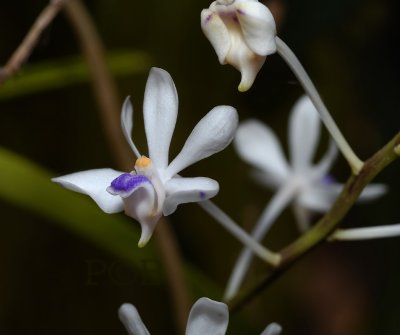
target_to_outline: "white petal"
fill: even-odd
[[[291,161],[294,171],[301,172],[309,170],[312,163],[312,160],[318,143],[320,130],[320,122],[318,113],[311,101],[307,96],[302,96],[295,104],[292,110],[289,123],[289,145]]]
[[[223,21],[216,12],[209,9],[204,9],[201,13],[201,27],[205,35],[212,45],[216,53],[221,64],[225,64],[225,59],[227,55],[231,45],[229,33]]]
[[[140,154],[137,149],[132,139],[133,117],[133,109],[132,105],[130,101],[130,97],[128,96],[125,100],[122,108],[121,115],[121,125],[123,133],[127,141],[134,153],[137,157],[140,157]]]
[[[186,330],[186,335],[225,335],[229,320],[229,314],[227,306],[223,303],[212,300],[207,298],[200,298],[193,306],[190,313]]]
[[[121,305],[118,311],[119,318],[124,325],[129,335],[148,335],[150,334],[142,321],[138,312],[136,308],[130,304],[126,303]]]
[[[261,334],[262,335],[277,335],[281,334],[282,330],[282,328],[279,324],[275,323],[271,323]]]
[[[109,194],[106,190],[113,180],[123,173],[109,168],[105,168],[103,169],[98,169],[79,172],[55,178],[52,179],[52,181],[60,184],[66,188],[73,191],[88,195],[92,198],[103,211],[107,213],[115,213],[123,211],[123,202],[120,197]]]
[[[169,215],[174,212],[179,204],[191,202],[197,202],[207,200],[215,196],[219,190],[219,183],[212,179],[203,177],[191,178],[178,178],[173,178],[167,182],[165,186],[166,190],[166,198],[163,210],[164,215]]]
[[[365,187],[360,196],[358,200],[358,201],[362,202],[366,202],[374,200],[382,196],[387,193],[388,189],[387,185],[384,184],[374,183]]]
[[[156,167],[163,169],[167,167],[168,163],[168,158],[169,148],[173,132],[175,127],[178,109],[178,98],[176,89],[173,81],[168,72],[158,68],[152,68],[146,85],[143,108],[145,128],[149,151],[149,155]]]
[[[185,168],[194,163],[222,150],[229,145],[232,140],[238,124],[238,115],[235,108],[229,106],[217,106],[210,111],[207,115],[203,117],[195,127],[178,155],[171,163],[168,167],[166,174],[171,177]]]
[[[274,19],[268,8],[262,3],[254,1],[244,1],[235,4],[236,12],[246,43],[252,51],[261,56],[266,56],[276,52],[276,44],[275,40],[276,34],[276,28]]]
[[[234,145],[240,157],[245,161],[266,173],[268,179],[275,180],[276,186],[280,185],[288,178],[289,172],[289,168],[278,140],[272,130],[267,126],[256,120],[247,120],[249,121],[242,122],[238,128],[234,141]]]

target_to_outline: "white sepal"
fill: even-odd
[[[223,21],[218,14],[209,9],[204,9],[201,13],[201,27],[205,35],[210,42],[214,49],[218,57],[218,59],[221,64],[225,64],[226,57],[229,51],[231,45],[230,36],[228,30],[225,25]]]
[[[278,324],[276,323],[272,323],[260,334],[263,335],[280,335],[282,331],[282,327]]]
[[[289,122],[289,143],[291,163],[295,172],[303,172],[309,170],[312,164],[312,160],[319,140],[320,130],[320,118],[318,113],[311,101],[308,97],[304,95],[297,101],[292,110]]]
[[[249,120],[241,123],[238,128],[234,141],[235,147],[239,155],[243,160],[259,169],[265,173],[265,177],[276,185],[280,185],[282,183],[288,178],[290,171],[282,149],[276,136],[270,128],[257,120]]]
[[[204,298],[201,298],[193,305],[189,315],[186,331],[185,335],[224,335],[227,329],[229,320],[229,314],[227,306],[223,303],[211,300],[212,299]]]
[[[169,148],[173,132],[175,127],[178,109],[178,98],[176,89],[173,81],[169,73],[162,69],[158,68],[152,68],[147,81],[143,105],[143,109],[145,128],[150,158],[158,168],[165,169],[168,164],[168,158]]]
[[[113,180],[123,173],[106,167],[103,169],[97,169],[84,171],[71,174],[51,179],[52,181],[57,183],[70,190],[90,196],[105,213],[115,213],[123,211],[123,202],[121,198],[110,194],[105,190]]]
[[[140,317],[140,316],[136,308],[132,304],[126,303],[121,305],[118,311],[118,315],[120,320],[125,327],[129,335],[150,335],[149,331],[148,331]]]
[[[242,1],[234,5],[236,9],[237,17],[239,21],[245,41],[249,48],[258,55],[265,56],[272,54],[276,52],[276,44],[275,40],[276,32],[276,28],[274,19],[268,8],[263,4],[257,1]]]

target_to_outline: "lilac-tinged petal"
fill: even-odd
[[[276,323],[272,323],[260,334],[263,335],[280,335],[282,331],[282,327],[278,324]]]
[[[126,303],[121,305],[118,311],[118,315],[120,320],[125,327],[129,335],[150,335],[149,331],[148,331],[140,317],[140,316],[136,308],[131,304]]]
[[[319,138],[320,128],[320,121],[318,113],[310,99],[304,95],[297,101],[292,110],[289,123],[289,145],[291,162],[294,170],[297,172],[303,172],[309,170],[312,164],[312,160],[315,153]]]
[[[256,120],[247,120],[249,121],[242,122],[238,128],[234,141],[234,145],[239,155],[244,161],[263,171],[271,182],[274,180],[274,185],[277,186],[281,185],[288,177],[290,172],[281,147],[277,138],[273,131],[267,126]]]
[[[223,303],[219,302],[206,298],[200,298],[193,306],[190,313],[186,330],[186,335],[224,335],[227,329],[229,320],[229,314],[227,306]]]
[[[203,117],[195,127],[178,155],[167,168],[166,174],[171,177],[178,173],[182,170],[196,162],[212,155],[224,149],[232,140],[238,124],[238,115],[235,108],[228,106],[217,106],[210,111],[207,115]]]
[[[276,34],[276,28],[274,19],[268,8],[262,3],[254,1],[244,1],[235,4],[236,14],[240,24],[245,41],[249,48],[258,55],[265,56],[272,54],[276,52],[276,44],[275,40]]]
[[[210,42],[214,49],[216,53],[221,64],[226,64],[225,59],[227,55],[231,45],[230,36],[228,30],[223,21],[218,14],[209,9],[204,9],[201,13],[201,27],[205,35]]]
[[[178,98],[176,89],[173,81],[169,73],[162,69],[158,68],[152,68],[150,72],[145,91],[143,109],[145,128],[150,158],[156,167],[163,169],[167,167],[168,161],[169,148],[173,132],[175,127],[178,109]]]
[[[128,173],[124,173],[113,180],[110,185],[107,189],[108,192],[114,195],[118,195],[124,198],[129,196],[136,190],[140,187],[143,187],[143,184],[151,184],[151,182],[147,176],[141,175],[135,175]]]
[[[123,211],[123,202],[120,197],[109,194],[106,190],[112,181],[123,172],[116,171],[112,169],[105,168],[103,169],[98,169],[79,172],[55,178],[52,179],[52,181],[60,184],[66,188],[73,191],[88,195],[92,198],[103,211],[107,213],[115,213]]]
[[[133,119],[133,109],[132,105],[130,101],[130,97],[128,96],[125,100],[122,108],[121,117],[121,125],[124,136],[126,139],[132,150],[137,157],[141,156],[140,155],[132,139]]]
[[[174,212],[179,204],[193,202],[197,202],[207,200],[215,196],[219,190],[219,183],[212,179],[203,177],[189,178],[184,178],[176,177],[168,181],[165,186],[166,190],[166,199],[164,203],[163,211],[164,215],[169,215]]]

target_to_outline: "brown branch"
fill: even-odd
[[[228,304],[232,311],[239,309],[272,283],[290,268],[300,259],[306,254],[325,241],[338,226],[344,217],[355,203],[362,191],[383,169],[394,161],[399,158],[399,154],[396,149],[400,146],[400,133],[398,133],[391,141],[369,159],[365,163],[361,171],[357,176],[353,175],[349,178],[345,185],[343,190],[336,201],[333,206],[325,216],[319,220],[317,224],[294,242],[280,251],[282,258],[281,266],[259,279],[239,293],[238,296],[233,299]]]
[[[103,123],[110,146],[120,168],[126,171],[131,170],[134,163],[132,153],[122,135],[119,115],[120,113],[121,102],[118,96],[116,84],[111,76],[106,64],[103,45],[90,16],[83,4],[78,0],[70,0],[66,5],[65,9],[69,19],[78,37],[89,67],[94,91],[101,114]],[[161,219],[155,232],[155,236],[163,262],[165,273],[167,278],[167,282],[172,298],[174,309],[173,313],[176,319],[176,326],[181,334],[185,334],[186,322],[190,306],[189,294],[185,282],[183,268],[183,263],[177,245],[174,233],[170,226],[169,222],[165,218]]]
[[[0,70],[0,87],[12,76],[17,72],[28,59],[39,40],[41,35],[54,19],[67,1],[65,0],[52,0],[42,11],[37,18],[26,36],[5,65]]]

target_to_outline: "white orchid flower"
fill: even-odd
[[[276,28],[274,19],[268,8],[257,0],[217,0],[212,3],[208,9],[204,9],[201,13],[201,26],[204,33],[214,48],[221,64],[230,64],[240,71],[242,77],[238,89],[243,92],[248,90],[252,85],[258,72],[264,63],[267,55],[275,53],[276,49]]]
[[[143,247],[150,239],[157,223],[162,215],[168,215],[174,212],[179,204],[206,200],[216,195],[219,190],[219,184],[214,180],[206,177],[182,178],[176,174],[194,163],[222,150],[232,141],[238,122],[238,116],[236,110],[229,106],[218,106],[211,110],[195,127],[180,152],[169,165],[169,148],[176,121],[178,109],[178,98],[174,83],[170,75],[162,69],[152,68],[146,86],[143,111],[146,135],[148,144],[149,158],[140,155],[131,138],[133,123],[133,110],[130,102],[127,98],[122,108],[121,119],[123,132],[137,158],[134,168],[131,172],[125,173],[111,169],[97,169],[75,173],[52,179],[56,182],[71,190],[89,195],[105,213],[115,213],[123,211],[129,216],[139,221],[142,231],[138,247]]]
[[[318,145],[320,134],[320,122],[318,114],[313,104],[307,96],[303,96],[297,101],[292,110],[289,123],[288,135],[290,162],[286,160],[285,155],[274,132],[267,126],[256,120],[245,121],[239,125],[234,141],[235,147],[240,157],[255,168],[252,173],[256,180],[263,185],[277,191],[261,215],[252,232],[252,237],[259,242],[265,235],[277,217],[288,205],[292,204],[299,230],[303,232],[309,228],[310,222],[309,213],[314,212],[325,212],[329,210],[343,188],[343,184],[334,182],[328,174],[337,155],[337,150],[332,140],[327,151],[323,157],[317,164],[312,163]],[[244,248],[235,265],[225,293],[226,300],[232,298],[238,290],[252,259],[252,252],[248,248]],[[386,186],[382,184],[371,184],[365,188],[358,200],[364,201],[372,200],[386,193]]]
[[[196,302],[192,307],[190,312],[185,334],[188,335],[224,335],[227,329],[229,320],[229,312],[226,304],[203,297],[196,301]],[[124,303],[119,309],[119,318],[124,325],[129,335],[148,335],[150,334],[140,317],[140,316],[136,308],[132,304]],[[263,331],[261,335],[280,335],[282,328],[278,324],[272,323]]]

